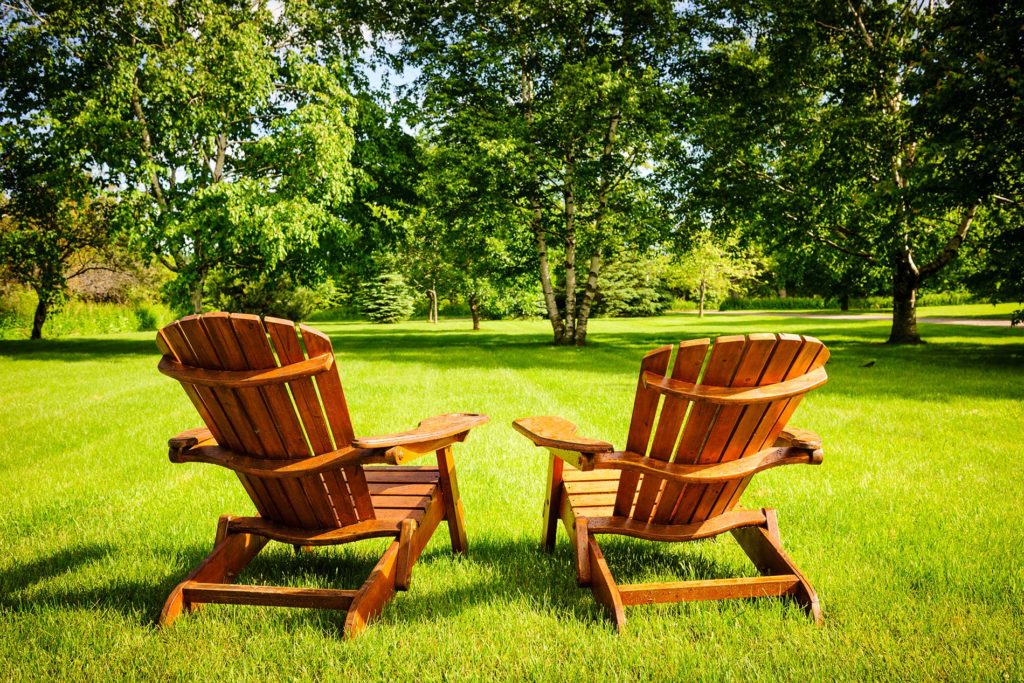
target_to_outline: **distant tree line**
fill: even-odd
[[[461,303],[473,319],[538,314],[549,319],[555,344],[584,345],[592,315],[654,315],[685,294],[701,309],[730,290],[849,298],[887,293],[894,304],[890,343],[917,343],[916,304],[921,288],[964,288],[996,300],[1024,300],[1022,204],[1024,175],[1024,5],[1009,0],[938,3],[927,0],[602,1],[430,2],[132,0],[103,4],[61,0],[5,2],[0,32],[0,277],[32,288],[39,298],[31,335],[36,338],[76,277],[92,270],[158,267],[166,271],[160,296],[183,312],[219,307],[303,317],[313,309],[341,304],[386,322],[408,316],[417,301],[433,321],[443,301]]]

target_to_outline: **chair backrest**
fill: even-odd
[[[271,459],[309,457],[348,447],[355,438],[329,337],[302,324],[298,335],[292,321],[241,314],[210,313],[185,317],[159,330],[156,343],[164,355],[191,370],[224,371],[199,384],[181,380],[181,384],[219,445],[249,457]],[[285,525],[309,529],[336,528],[374,517],[374,511],[362,465],[352,465],[336,470],[290,479],[237,474],[262,517]],[[333,364],[325,371],[283,382],[241,388],[231,379],[241,377],[247,370],[263,370],[311,362],[308,359],[329,356]]]
[[[755,334],[680,342],[669,372],[674,347],[670,345],[653,350],[643,358],[625,450],[655,459],[685,465],[730,462],[772,446],[802,398],[802,394],[765,402],[723,404],[662,394],[644,383],[645,372],[707,387],[763,387],[800,377],[823,366],[830,355],[826,347],[815,338],[784,334]],[[684,485],[652,475],[641,476],[636,472],[622,471],[616,498],[615,513],[645,523],[679,524],[698,523],[733,509],[751,477],[717,484]]]

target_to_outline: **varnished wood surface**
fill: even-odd
[[[672,602],[773,597],[789,595],[795,592],[799,585],[799,578],[792,574],[774,576],[767,576],[657,583],[635,584],[619,586],[622,603],[626,605],[636,605]]]
[[[786,425],[804,395],[828,380],[824,367],[830,353],[818,339],[796,335],[758,333],[682,342],[675,351],[670,345],[650,351],[642,360],[625,450],[616,452],[604,441],[600,450],[588,449],[573,424],[560,418],[528,418],[537,424],[514,422],[515,428],[549,452],[550,463],[545,494],[543,546],[553,547],[557,519],[561,519],[575,553],[578,582],[589,586],[619,631],[625,624],[624,605],[691,600],[787,596],[799,601],[819,624],[822,613],[812,586],[782,549],[775,514],[770,510],[744,510],[737,503],[751,477],[767,469],[789,464],[819,464],[823,459],[821,437]],[[730,530],[762,576],[617,586],[596,542],[601,534],[626,535],[656,541],[687,541],[716,536]]]
[[[698,465],[677,465],[632,453],[618,452],[594,455],[593,467],[598,470],[605,469],[632,471],[682,483],[705,484],[741,479],[771,468],[791,464],[821,464],[823,455],[820,450],[810,451],[804,448],[774,447],[742,458],[721,463]],[[633,515],[642,519],[644,515]]]
[[[538,416],[517,419],[512,423],[514,429],[528,438],[540,447],[562,449],[584,453],[593,453],[613,450],[613,445],[605,441],[578,436],[576,425],[562,418],[547,416]]]
[[[327,609],[347,610],[356,594],[355,590],[319,589],[211,583],[192,582],[187,583],[184,589],[185,599],[192,602],[268,606]]]
[[[824,385],[828,380],[827,373],[822,366],[804,375],[793,379],[765,386],[731,388],[699,385],[693,383],[677,381],[652,372],[645,372],[643,376],[645,386],[652,388],[662,394],[690,401],[705,402],[722,405],[738,404],[747,405],[768,402],[797,396]]]
[[[352,445],[358,448],[388,448],[396,446],[407,446],[413,444],[435,441],[467,432],[473,428],[487,423],[489,419],[486,415],[465,413],[455,413],[435,416],[421,421],[416,429],[391,434],[369,437],[361,437],[353,440]]]
[[[173,436],[169,443],[171,461],[214,464],[234,470],[258,510],[259,516],[220,519],[213,552],[169,595],[159,623],[170,624],[182,613],[207,602],[346,610],[345,633],[348,638],[360,632],[381,610],[397,589],[408,589],[414,564],[440,522],[447,519],[454,551],[464,553],[468,546],[451,445],[463,440],[471,429],[488,421],[486,415],[449,414],[423,420],[417,430],[365,439],[368,448],[357,444],[329,338],[316,330],[279,319],[240,314],[212,313],[180,319],[158,331],[157,344],[163,354],[160,371],[177,379],[207,426]],[[291,544],[298,549],[346,543],[374,537],[395,538],[359,591],[238,585],[231,583],[269,539]],[[377,463],[398,462],[437,449],[439,467],[363,467]]]
[[[163,357],[158,365],[158,369],[161,373],[179,381],[198,386],[239,389],[286,383],[300,379],[312,377],[327,371],[334,365],[334,355],[325,354],[284,366],[267,369],[229,371],[231,370],[212,370],[185,365],[167,356]]]

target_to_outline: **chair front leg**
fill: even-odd
[[[561,494],[563,478],[563,460],[552,453],[550,456],[543,512],[543,520],[542,549],[551,553],[554,549],[561,504]]]
[[[452,449],[450,445],[436,451],[440,480],[441,489],[453,552],[465,555],[468,551],[468,540],[465,526],[463,506],[460,497]]]

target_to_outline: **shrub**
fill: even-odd
[[[672,302],[672,298],[659,271],[658,264],[649,260],[622,261],[611,262],[600,275],[598,295],[594,307],[595,314],[613,317],[635,317],[659,315],[667,310]]]
[[[414,309],[415,299],[403,276],[394,272],[385,272],[370,282],[364,287],[360,300],[362,310],[374,323],[393,323],[409,319]]]
[[[288,272],[262,273],[254,279],[247,279],[219,273],[207,284],[208,297],[217,309],[239,312],[267,315],[300,321],[308,319],[316,311],[327,309],[333,305],[337,296],[337,290],[332,279],[312,286],[297,284]]]

